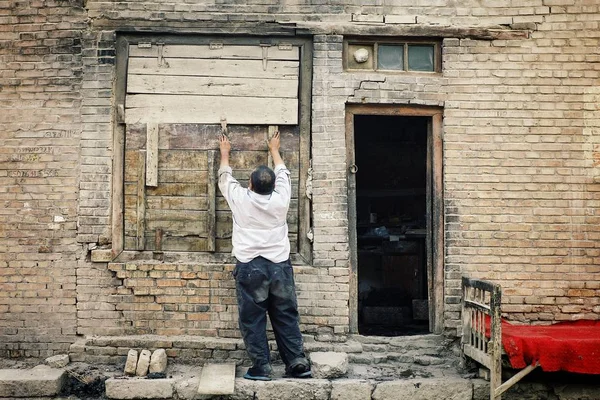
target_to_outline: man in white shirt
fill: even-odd
[[[297,303],[292,265],[289,258],[290,246],[288,235],[287,216],[291,195],[290,173],[279,154],[280,136],[278,131],[267,144],[274,163],[274,171],[265,166],[259,166],[252,172],[248,188],[243,188],[233,176],[229,161],[231,145],[225,134],[220,137],[221,159],[219,173],[219,188],[233,213],[233,232],[232,236],[233,254],[237,260],[234,272],[239,313],[239,325],[246,348],[253,365],[243,377],[253,380],[270,380],[272,371],[266,331],[266,314],[269,314],[280,356],[286,367],[286,375],[299,378],[312,377],[309,363],[303,351],[303,340],[299,329]]]

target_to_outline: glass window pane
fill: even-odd
[[[434,71],[434,45],[409,45],[408,50],[408,69],[414,71]]]
[[[378,58],[377,65],[378,69],[391,70],[404,70],[404,45],[378,45]]]

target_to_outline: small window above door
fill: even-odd
[[[433,41],[398,41],[382,40],[369,42],[349,40],[344,43],[344,66],[346,70],[354,71],[406,72],[433,73],[441,72],[441,43]]]

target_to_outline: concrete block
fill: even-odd
[[[161,373],[166,371],[168,361],[166,351],[163,349],[157,349],[152,353],[149,368],[149,373]]]
[[[127,358],[124,370],[125,375],[135,375],[136,373],[138,356],[138,352],[134,349],[130,349],[127,355]]]
[[[173,397],[174,379],[141,379],[137,378],[125,379],[120,379],[110,378],[105,382],[106,388],[106,396],[111,399],[168,399]]]
[[[148,350],[142,350],[137,363],[136,371],[136,375],[142,377],[147,375],[148,373],[151,355],[151,352]]]
[[[371,400],[371,396],[373,388],[372,384],[367,381],[361,380],[337,380],[332,382],[331,400]]]
[[[410,380],[401,380],[378,383],[372,395],[372,400],[393,400],[397,399],[428,400],[432,399],[441,400],[472,400],[473,388],[472,383],[468,381],[460,379],[414,379]]]
[[[52,368],[48,366],[39,366],[29,370],[17,369],[0,369],[0,397],[25,397],[29,398],[34,397],[53,396],[57,395],[61,391],[65,381],[65,370]]]
[[[337,378],[345,376],[348,370],[348,356],[346,353],[330,352],[316,352],[310,354],[310,357],[312,366],[313,376],[316,378],[324,379]]]
[[[226,395],[234,393],[235,385],[235,372],[236,364],[205,364],[201,371],[200,384],[198,388],[198,394],[205,395]]]

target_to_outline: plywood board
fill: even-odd
[[[128,78],[127,94],[184,94],[214,96],[257,97],[290,98],[298,98],[298,81],[286,79],[277,80],[273,79],[221,77],[204,77],[167,75],[142,75],[132,74]]]
[[[299,63],[296,61],[268,61],[265,69],[262,60],[234,60],[208,59],[194,59],[174,58],[168,59],[168,66],[159,67],[157,59],[145,58],[129,58],[128,75],[152,75],[193,76],[218,77],[249,78],[259,78],[279,80],[285,79],[294,80],[298,80],[299,70]]]
[[[125,120],[127,124],[133,124],[146,122],[175,123],[196,123],[217,124],[224,118],[230,124],[296,125],[298,120],[298,99],[291,99],[228,97],[194,96],[188,95],[157,95],[139,94],[127,96],[127,106]]]
[[[226,44],[219,48],[212,48],[208,45],[164,45],[162,52],[164,58],[195,58],[216,59],[220,58],[225,59],[249,59],[262,60],[263,56],[263,47],[256,45],[230,45]],[[267,56],[268,60],[299,60],[299,46],[294,46],[289,50],[284,50],[275,45],[268,47]],[[149,48],[140,48],[136,45],[131,45],[129,51],[130,56],[136,57],[158,58],[158,46],[154,45]]]

